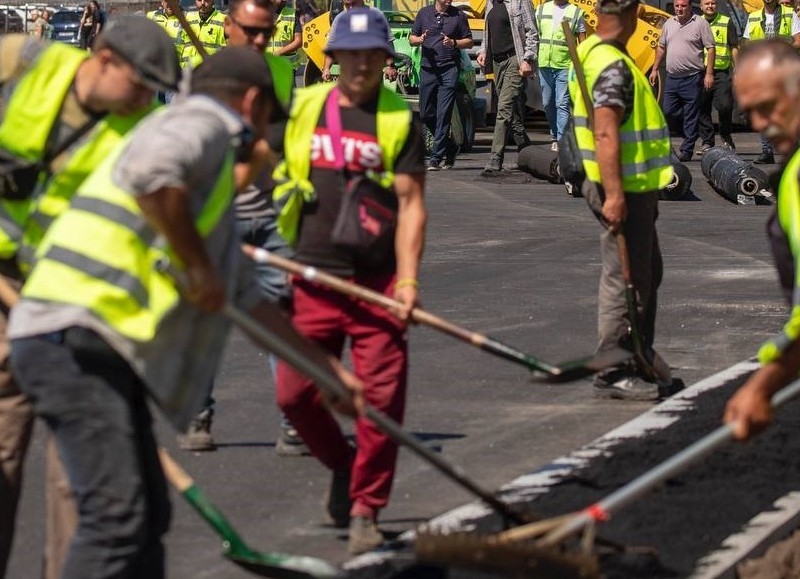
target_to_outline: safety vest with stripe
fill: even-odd
[[[178,57],[180,60],[184,46],[183,29],[177,16],[173,15],[167,16],[161,8],[147,13],[146,17],[162,27],[175,44]]]
[[[283,58],[265,52],[264,56],[272,75],[274,92],[278,100],[284,107],[288,108],[291,100],[292,91],[294,87],[294,72],[291,64]]]
[[[570,58],[564,33],[561,24],[554,25],[555,2],[551,0],[540,5],[536,12],[536,21],[539,32],[538,65],[541,68],[545,67],[549,68],[566,69],[570,67]],[[574,34],[578,35],[578,28],[583,11],[574,4],[568,3],[564,8],[563,19],[570,23],[570,28]]]
[[[784,326],[782,332],[762,345],[758,352],[758,359],[761,364],[767,364],[776,360],[788,349],[790,345],[800,337],[800,267],[798,267],[798,258],[800,258],[800,185],[798,181],[800,177],[800,148],[793,155],[787,164],[781,177],[777,198],[776,209],[779,225],[792,256],[793,276],[793,289],[791,299],[791,310],[788,322]]]
[[[224,32],[224,22],[227,16],[215,9],[205,21],[201,20],[199,11],[195,10],[186,12],[187,20],[199,39],[201,44],[209,55],[214,53],[227,44]],[[183,48],[180,60],[181,67],[196,66],[201,60],[201,56],[186,32],[181,31],[181,41]]]
[[[634,89],[634,101],[631,113],[619,128],[621,166],[623,190],[628,193],[656,191],[666,187],[673,179],[673,170],[670,160],[671,147],[666,120],[647,80],[630,57],[611,44],[601,42],[600,38],[594,35],[578,46],[578,53],[584,69],[588,90],[590,95],[599,76],[609,65],[621,60],[632,73]],[[596,183],[601,183],[599,166],[596,159],[594,134],[589,124],[586,106],[573,68],[570,72],[569,89],[574,102],[573,114],[576,140],[582,155],[584,169],[589,180]]]
[[[146,343],[152,340],[165,317],[181,300],[173,280],[167,272],[160,271],[159,265],[168,260],[175,261],[169,248],[165,247],[142,213],[134,195],[116,185],[112,176],[115,165],[124,147],[120,146],[85,182],[69,208],[48,230],[37,251],[37,262],[23,289],[22,296],[26,299],[73,306],[82,308],[119,336],[133,343]],[[195,226],[203,238],[210,236],[231,204],[234,195],[233,154],[229,153],[213,190],[195,219]]]
[[[43,160],[48,139],[60,113],[62,104],[72,84],[78,68],[82,62],[88,58],[87,52],[59,43],[53,43],[38,55],[30,68],[20,78],[13,89],[0,126],[0,147],[18,157],[30,161]],[[9,259],[15,256],[36,191],[31,191],[29,199],[20,201],[0,200],[0,259]],[[40,177],[40,188],[46,177],[44,173]],[[85,136],[79,143],[87,141]]]
[[[275,29],[273,34],[269,41],[266,51],[273,54],[281,48],[292,42],[294,38],[294,31],[296,14],[294,10],[285,6],[278,15],[275,25]],[[291,62],[292,68],[296,68],[299,62],[297,51],[290,54],[285,54],[281,56]]]
[[[285,147],[283,160],[275,171],[274,177],[278,184],[273,190],[273,199],[279,212],[277,220],[279,233],[292,245],[296,243],[303,204],[315,200],[314,186],[309,179],[311,166],[310,151],[315,130],[329,93],[336,86],[326,83],[303,88],[296,91],[284,138]],[[380,174],[367,174],[386,187],[391,187],[394,179],[394,164],[408,137],[412,120],[411,112],[406,103],[400,96],[381,85],[378,97],[376,128],[377,141],[381,149],[384,171]]]
[[[757,40],[765,38],[765,28],[766,14],[765,7],[749,14],[746,28],[745,37],[749,40]],[[775,37],[790,40],[792,37],[791,29],[794,10],[790,7],[779,4],[778,7],[779,11],[776,25]]]
[[[714,19],[709,22],[714,40],[715,46],[715,55],[714,70],[728,70],[732,64],[732,59],[731,48],[728,42],[728,29],[730,18],[721,14],[717,13]],[[707,62],[707,50],[704,50],[705,54],[704,62]]]

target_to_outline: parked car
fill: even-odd
[[[24,23],[22,18],[15,10],[0,10],[0,34],[13,33],[24,33]]]
[[[82,9],[76,9],[62,8],[54,11],[50,22],[53,27],[53,34],[52,39],[76,46],[80,44],[80,21],[82,14]]]

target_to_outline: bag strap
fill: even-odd
[[[342,128],[340,108],[338,102],[339,92],[339,88],[335,87],[329,94],[326,100],[325,106],[326,124],[331,141],[332,151],[334,155],[334,164],[336,169],[344,171],[345,165],[344,154],[341,141],[342,137]]]
[[[46,151],[40,163],[42,167],[48,167],[51,162],[60,155],[67,150],[90,131],[100,120],[104,115],[99,116],[93,116],[86,122],[73,132],[69,137],[59,144],[51,151]]]

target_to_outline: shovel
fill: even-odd
[[[308,579],[341,577],[341,572],[326,561],[317,558],[276,553],[259,552],[250,548],[232,527],[223,514],[213,505],[196,485],[191,477],[174,461],[166,450],[161,448],[158,453],[166,477],[196,511],[217,533],[223,541],[223,553],[226,558],[255,575],[279,579]]]
[[[417,539],[416,552],[425,560],[439,563],[482,568],[496,568],[505,564],[500,558],[515,545],[517,565],[513,570],[517,572],[535,567],[560,569],[566,577],[597,577],[600,570],[587,558],[594,536],[596,524],[608,520],[614,515],[652,491],[661,484],[697,463],[732,440],[735,425],[726,423],[696,442],[601,500],[578,512],[525,525],[495,535],[426,535]],[[772,400],[772,406],[776,409],[800,394],[800,379],[777,393]],[[579,553],[565,553],[563,542],[585,531]],[[549,573],[541,576],[556,576]]]
[[[537,382],[558,383],[577,380],[591,375],[605,368],[619,364],[629,359],[633,355],[622,348],[607,350],[597,355],[563,362],[555,365],[543,361],[488,336],[465,329],[420,308],[414,308],[411,313],[411,319],[415,322],[424,324],[498,357],[522,365],[532,371],[532,379]],[[321,271],[315,268],[287,259],[261,248],[244,245],[243,252],[258,263],[271,265],[285,271],[302,277],[338,292],[387,309],[401,308],[401,303],[380,293]]]

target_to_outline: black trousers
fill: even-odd
[[[726,70],[714,70],[714,87],[710,90],[704,90],[701,99],[699,123],[699,130],[701,142],[706,145],[714,146],[714,128],[712,122],[712,106],[717,110],[719,122],[719,133],[723,140],[731,142],[733,99],[731,76],[730,69]]]

